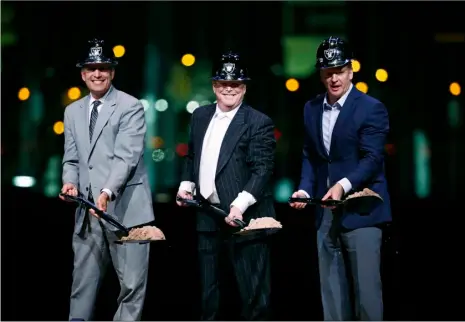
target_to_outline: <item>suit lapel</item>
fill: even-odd
[[[198,123],[198,131],[196,131],[196,137],[193,139],[199,144],[196,144],[197,148],[195,152],[195,169],[199,169],[200,165],[201,153],[202,155],[203,142],[205,135],[211,120],[215,112],[216,107],[214,104],[205,107],[206,111],[200,115],[197,121]]]
[[[322,128],[323,105],[323,101],[324,95],[320,95],[322,96],[312,104],[315,104],[315,108],[313,108],[313,110],[316,115],[315,114],[313,118],[315,121],[315,126],[312,127],[315,129],[318,142],[318,149],[321,155],[326,158],[328,157],[328,154],[324,145],[323,139]]]
[[[86,98],[81,101],[79,118],[80,118],[77,123],[78,126],[76,127],[77,135],[78,138],[83,138],[84,140],[83,146],[84,146],[86,150],[85,153],[88,153],[90,149],[89,128],[89,107],[90,97],[89,94]]]
[[[346,127],[347,122],[353,114],[354,102],[362,93],[355,88],[354,86],[348,96],[339,114],[333,129],[330,148],[331,146],[330,154],[332,155],[337,152],[336,144],[343,134]]]
[[[216,175],[218,175],[224,167],[230,158],[235,147],[238,141],[243,134],[247,129],[248,126],[245,122],[246,105],[242,105],[239,109],[234,117],[231,122],[227,130],[221,146],[218,162],[217,166]]]
[[[101,133],[108,120],[113,113],[116,107],[116,102],[117,90],[112,87],[111,91],[108,95],[101,109],[97,119],[93,133],[92,140],[90,146],[90,151],[91,153]]]

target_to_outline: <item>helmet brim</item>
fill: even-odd
[[[247,78],[231,79],[226,79],[221,77],[215,76],[216,77],[211,77],[211,80],[214,81],[221,81],[238,82],[244,82],[251,81],[251,78],[245,77]]]
[[[334,64],[328,65],[320,65],[318,62],[314,67],[320,70],[328,69],[333,68],[337,68],[344,67],[350,64],[351,63],[351,59],[347,59],[347,60],[339,62]]]
[[[76,64],[76,67],[81,68],[86,66],[97,65],[107,65],[113,67],[114,67],[118,65],[118,61],[112,60],[114,61],[107,61],[101,60],[103,61],[88,61],[80,62]]]

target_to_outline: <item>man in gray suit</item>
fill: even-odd
[[[63,193],[76,196],[79,192],[96,204],[98,208],[116,216],[124,225],[131,227],[145,224],[154,220],[151,195],[146,169],[143,158],[146,126],[143,106],[137,99],[114,88],[111,83],[114,77],[116,61],[113,57],[111,48],[107,48],[101,40],[93,39],[90,44],[85,60],[77,64],[81,71],[82,78],[90,91],[89,95],[67,106],[64,117],[65,131],[65,139],[63,163]],[[117,300],[119,306],[113,320],[128,321],[140,320],[145,297],[148,270],[149,244],[130,244],[120,245],[113,243],[120,237],[113,227],[98,218],[96,214],[79,207],[75,215],[75,227],[73,236],[74,266],[69,319],[74,320],[91,320],[98,289],[109,262],[112,262],[120,282],[121,290]]]

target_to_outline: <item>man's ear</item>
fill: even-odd
[[[212,85],[212,89],[214,94],[216,94],[215,84],[216,86],[216,84],[213,80]]]

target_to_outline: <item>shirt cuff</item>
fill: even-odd
[[[307,197],[305,198],[310,198],[310,196],[306,191],[302,190],[298,190],[298,193],[301,193],[305,195]]]
[[[243,191],[239,193],[237,198],[231,203],[231,207],[235,207],[239,209],[243,215],[247,209],[251,206],[256,203],[256,199],[249,193],[247,191]]]
[[[352,185],[350,181],[346,178],[344,178],[338,181],[338,183],[343,187],[344,191],[345,195],[346,194],[352,189]]]
[[[192,194],[195,188],[195,183],[188,181],[182,181],[179,187],[179,190],[183,190],[187,192]]]
[[[106,189],[108,188],[104,188],[100,191],[103,192],[105,192],[109,197],[111,201],[112,199],[112,195],[113,195],[111,191],[112,190]]]

